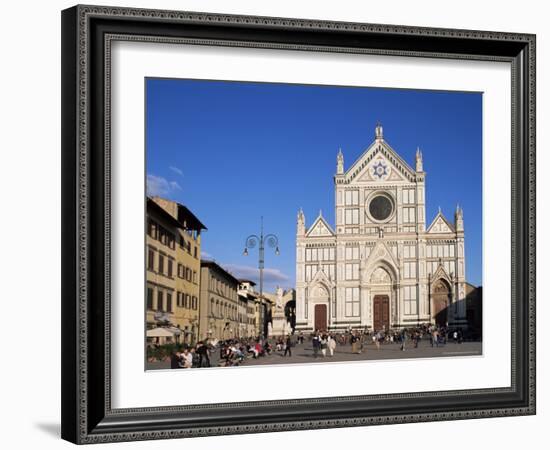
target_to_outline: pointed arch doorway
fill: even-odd
[[[439,279],[434,282],[432,289],[433,318],[436,325],[442,327],[448,325],[448,312],[451,301],[451,290],[449,285],[444,279]]]
[[[379,263],[369,276],[369,286],[372,298],[372,329],[375,331],[390,331],[390,321],[391,301],[394,287],[392,271],[387,264]]]

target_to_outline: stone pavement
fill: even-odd
[[[318,357],[314,358],[311,342],[306,340],[303,344],[296,344],[292,349],[292,357],[283,357],[283,352],[274,352],[270,355],[256,359],[250,358],[243,362],[240,366],[257,366],[287,364],[304,364],[330,362],[340,362],[370,360],[381,360],[415,358],[444,357],[471,356],[477,356],[482,354],[482,342],[465,342],[461,344],[450,342],[439,347],[431,347],[429,339],[419,342],[418,348],[413,348],[413,341],[407,341],[405,351],[400,350],[400,343],[386,343],[381,345],[379,351],[373,343],[364,344],[361,354],[351,354],[351,345],[337,345],[334,356],[330,357],[327,348],[327,356],[323,357],[320,351]],[[150,370],[171,368],[169,362],[157,362],[147,364]],[[217,356],[220,352],[216,350],[213,354],[212,367],[217,366]]]

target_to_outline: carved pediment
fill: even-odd
[[[451,276],[447,273],[442,263],[440,262],[435,272],[432,276],[432,279],[437,280],[442,280],[440,279],[446,280],[449,284],[449,286],[452,282]]]
[[[367,182],[402,181],[402,180],[411,182],[415,180],[416,175],[414,170],[384,141],[375,141],[350,167],[344,174],[346,183],[361,182]]]
[[[311,237],[315,237],[334,236],[334,232],[330,226],[320,214],[319,216],[309,229],[306,234],[306,236]]]
[[[376,273],[381,275],[383,274],[377,270],[381,267],[390,277],[394,277],[398,273],[397,269],[398,265],[392,251],[384,242],[380,241],[372,249],[367,259],[364,264],[364,275],[369,282]]]
[[[439,212],[426,232],[434,234],[447,233],[454,233],[455,229],[449,221],[448,222],[441,212]]]

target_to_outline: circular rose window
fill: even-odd
[[[369,205],[369,212],[372,217],[376,220],[381,221],[387,220],[391,215],[393,211],[393,204],[391,200],[387,196],[383,195],[376,195],[371,201]]]

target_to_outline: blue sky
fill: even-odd
[[[163,79],[146,79],[146,146],[148,191],[181,202],[190,208],[209,229],[203,235],[203,255],[213,258],[238,276],[257,279],[257,250],[250,251],[248,258],[242,255],[246,236],[260,231],[260,215],[264,217],[265,233],[275,233],[279,238],[281,255],[266,249],[265,289],[273,291],[276,286],[293,287],[295,279],[295,240],[297,211],[302,206],[308,227],[321,210],[330,224],[334,226],[334,176],[337,150],[342,147],[346,170],[373,141],[376,121],[383,123],[385,140],[413,167],[417,145],[422,149],[426,174],[426,221],[430,224],[440,206],[444,215],[452,222],[457,202],[463,207],[465,220],[467,280],[476,285],[482,284],[482,94],[475,93],[261,83]]]

